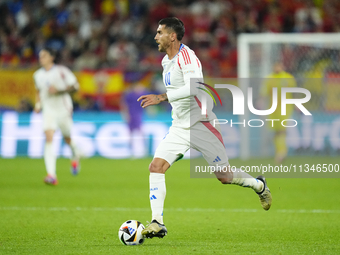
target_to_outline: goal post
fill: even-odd
[[[273,65],[278,61],[282,62],[288,72],[294,76],[299,82],[298,86],[303,84],[303,79],[315,78],[313,79],[324,79],[328,77],[340,78],[339,76],[333,74],[340,74],[340,33],[327,34],[323,33],[287,34],[262,33],[260,34],[240,34],[237,41],[238,61],[238,71],[239,85],[244,93],[248,90],[250,78],[266,78],[272,71]],[[240,157],[244,160],[254,157],[264,157],[271,156],[273,150],[263,150],[263,144],[268,130],[261,131],[261,136],[256,140],[258,151],[252,150],[251,143],[255,141],[251,134],[251,127],[240,128],[241,139],[240,148]],[[328,103],[328,107],[325,107],[325,97],[331,97],[335,94],[340,96],[340,84],[336,81],[337,85],[323,87],[323,83],[319,86],[319,90],[328,89],[324,91],[313,95],[313,110],[317,112],[317,116],[327,116],[336,113],[340,113],[340,109],[335,106],[336,100]],[[247,111],[239,118],[248,119],[251,117]],[[325,135],[321,139],[328,140],[332,138]],[[323,141],[324,147],[328,144],[332,144],[332,141],[327,142]],[[323,120],[314,118],[313,120],[317,122],[322,122]],[[308,145],[318,144],[317,140]],[[317,87],[311,89],[318,90]]]

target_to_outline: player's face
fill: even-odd
[[[280,63],[276,63],[273,68],[273,69],[275,73],[279,73],[283,71],[283,65]]]
[[[157,28],[157,33],[154,39],[158,45],[158,50],[161,52],[166,52],[167,48],[170,46],[171,42],[171,36],[170,38],[171,33],[169,33],[169,29],[167,29],[166,30],[165,25],[159,25],[158,30]]]
[[[45,66],[50,64],[53,63],[54,57],[53,59],[53,55],[52,57],[49,52],[45,50],[41,50],[39,53],[39,61],[40,65],[44,67]]]

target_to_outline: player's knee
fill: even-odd
[[[51,136],[47,135],[46,138],[45,142],[48,143],[52,143],[53,141],[53,136]]]
[[[71,142],[71,138],[69,137],[64,137],[64,141],[68,144],[72,143]]]
[[[150,173],[164,173],[162,164],[158,163],[156,163],[153,161],[152,161],[149,166],[149,169]]]
[[[46,131],[45,132],[45,141],[46,143],[50,143],[53,142],[54,130],[48,130]]]

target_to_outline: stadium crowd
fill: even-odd
[[[184,43],[190,46],[198,54],[203,65],[206,75],[211,76],[229,77],[236,76],[237,59],[236,40],[238,34],[243,33],[269,32],[274,33],[284,32],[288,33],[301,32],[340,32],[340,0],[296,0],[292,1],[276,0],[254,0],[250,1],[236,0],[201,0],[197,1],[187,0],[77,0],[0,0],[0,66],[8,68],[34,68],[38,65],[37,56],[40,49],[46,45],[59,51],[59,61],[73,70],[91,69],[119,67],[125,70],[153,70],[157,71],[161,70],[160,61],[164,54],[158,52],[154,39],[158,21],[162,18],[169,16],[176,16],[184,21],[186,28],[186,34],[184,38]]]

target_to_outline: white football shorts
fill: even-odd
[[[70,113],[64,114],[60,114],[62,113],[57,114],[43,113],[43,129],[44,131],[49,130],[56,130],[59,128],[61,132],[64,137],[70,137],[71,135],[71,131],[73,123],[72,116]]]
[[[186,151],[192,148],[202,153],[203,156],[209,165],[216,165],[216,161],[220,165],[227,166],[229,165],[228,158],[220,130],[219,125],[213,126],[212,122],[204,121],[198,122],[189,128],[182,128],[171,126],[168,133],[161,142],[155,152],[154,158],[161,158],[167,161],[171,166],[176,161],[182,158]]]

